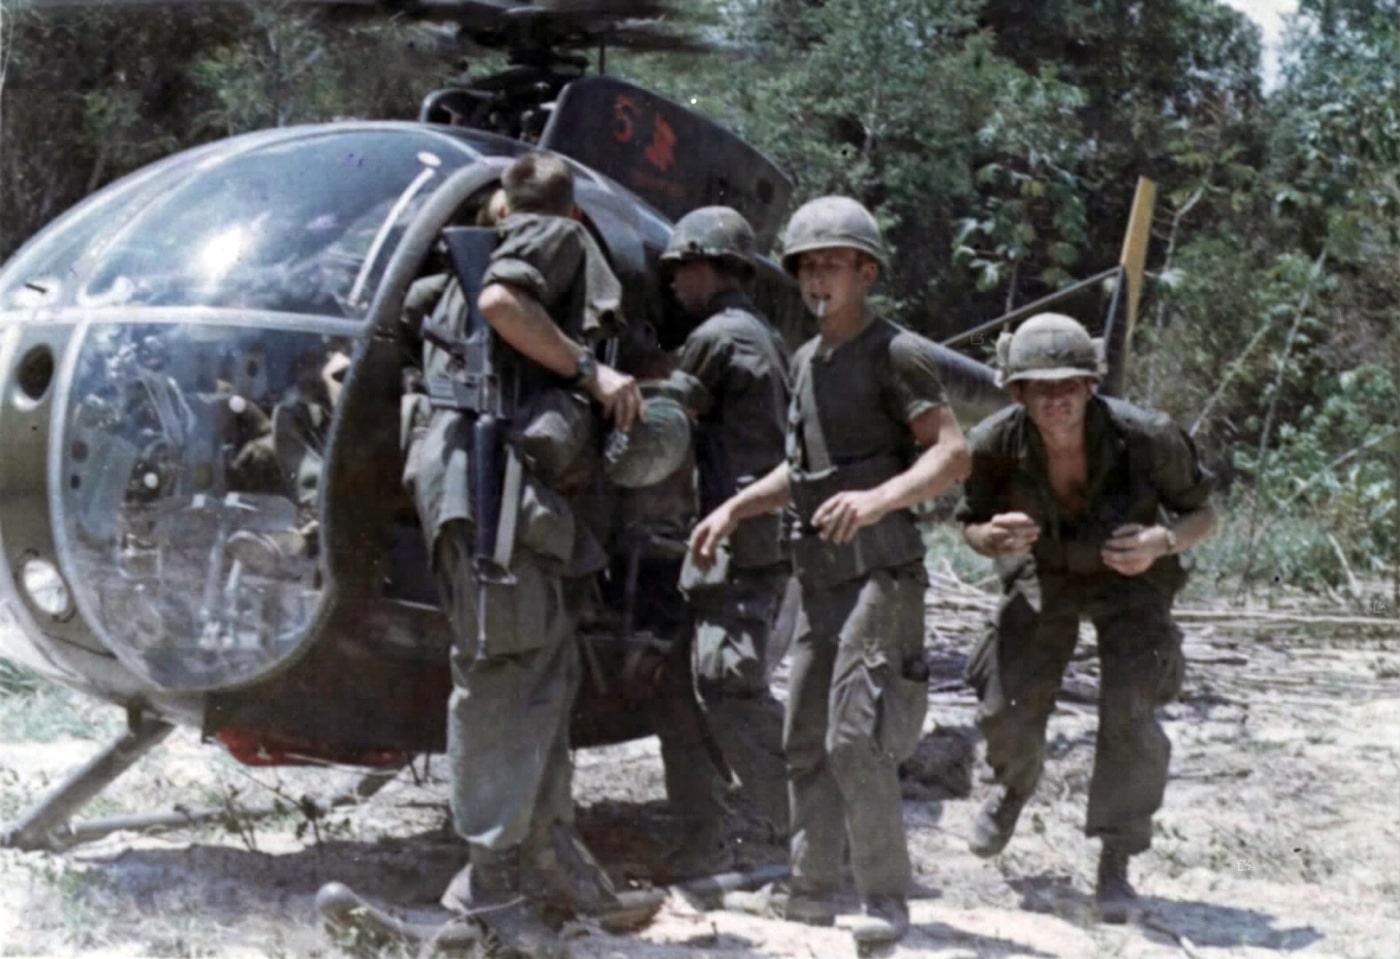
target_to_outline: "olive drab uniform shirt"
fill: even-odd
[[[785,423],[788,405],[788,353],[777,332],[755,314],[751,299],[741,290],[718,293],[705,308],[708,318],[689,334],[680,354],[679,369],[698,379],[714,402],[700,412],[697,424],[697,457],[701,480],[701,515],[707,514],[736,491],[770,472],[783,459]],[[777,512],[744,520],[731,536],[732,564],[741,569],[775,564],[783,559],[781,517]]]
[[[1167,415],[1095,394],[1086,407],[1088,503],[1079,517],[1065,516],[1051,489],[1043,444],[1023,405],[1015,405],[989,417],[968,434],[973,464],[956,517],[965,524],[987,522],[998,513],[1020,511],[1039,523],[1040,535],[1028,557],[999,557],[997,568],[1007,582],[1030,561],[1038,571],[1079,574],[1107,573],[1100,551],[1114,528],[1132,522],[1148,527],[1163,521],[1162,510],[1178,514],[1196,511],[1206,505],[1212,488],[1212,476],[1200,465],[1192,440]],[[1161,558],[1142,576],[1174,592],[1185,580],[1180,558],[1172,555]]]
[[[793,360],[793,395],[789,415],[788,448],[792,497],[802,525],[794,545],[794,558],[804,585],[828,585],[853,579],[873,569],[888,568],[922,560],[925,548],[909,510],[896,510],[872,526],[861,529],[848,547],[822,542],[809,524],[817,508],[837,491],[871,489],[909,468],[919,452],[909,424],[920,415],[947,402],[938,373],[937,358],[928,340],[878,317],[852,339],[827,351],[818,336],[802,346]]]
[[[585,344],[616,334],[621,325],[621,287],[585,226],[567,217],[518,213],[503,219],[497,226],[499,241],[484,275],[483,286],[504,282],[530,293],[570,338]],[[449,520],[472,520],[468,464],[472,417],[453,410],[436,410],[411,452],[404,480],[413,487],[418,512],[425,529],[437,531]],[[583,575],[605,566],[606,558],[596,538],[580,523],[573,505],[551,483],[538,464],[525,457],[525,483],[517,532],[517,549],[548,568],[567,575]],[[521,434],[530,430],[532,414],[543,407],[575,406],[579,424],[591,424],[594,416],[586,398],[563,389],[562,380],[534,362],[515,357],[521,385],[520,404],[512,423],[512,440],[518,448]],[[444,287],[429,319],[450,336],[465,336],[468,319],[465,298],[455,278],[427,277],[412,288],[405,306],[406,323],[422,318],[423,302]],[[450,355],[428,343],[424,355],[424,376],[460,377],[462,372]]]

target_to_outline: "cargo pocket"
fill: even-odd
[[[1157,659],[1158,681],[1155,700],[1156,705],[1165,705],[1176,700],[1180,694],[1184,683],[1185,660],[1181,650],[1181,634],[1179,628],[1173,624],[1170,628],[1173,635],[1171,640],[1162,644],[1153,655]]]
[[[576,518],[566,499],[562,495],[527,472],[523,478],[516,538],[516,545],[558,563],[568,563],[573,555],[577,533]]]
[[[912,756],[919,742],[928,706],[928,679],[913,679],[896,674],[885,686],[880,695],[877,737],[882,750],[898,764]]]
[[[995,669],[995,659],[998,631],[994,624],[989,624],[967,660],[964,670],[964,681],[975,690],[980,698],[982,692]]]
[[[551,634],[563,613],[562,586],[557,577],[548,576],[531,566],[521,565],[516,572],[516,581],[512,584],[481,583],[478,587],[482,592],[484,623],[484,655],[488,657],[516,655],[544,647],[552,640]]]

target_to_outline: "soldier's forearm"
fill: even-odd
[[[961,434],[955,434],[928,447],[909,469],[887,481],[878,489],[887,513],[902,509],[939,495],[958,482],[966,478],[970,471],[971,458]]]
[[[1201,509],[1178,516],[1168,524],[1176,539],[1176,553],[1191,548],[1207,539],[1213,531],[1216,524],[1216,515],[1212,505],[1208,503]]]
[[[737,521],[785,508],[791,502],[788,467],[787,463],[783,462],[757,481],[746,487],[729,500],[732,517]]]
[[[483,290],[479,303],[482,315],[495,332],[508,344],[528,359],[565,378],[573,377],[578,372],[578,358],[583,348],[567,337],[533,296],[508,284],[492,283]]]

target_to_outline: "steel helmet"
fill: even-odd
[[[738,267],[744,272],[753,271],[756,248],[755,235],[749,223],[738,211],[726,206],[708,206],[691,211],[677,222],[660,261],[664,263],[676,263],[694,259],[722,259]]]
[[[797,276],[797,256],[804,251],[835,247],[848,247],[867,253],[879,263],[882,270],[889,269],[880,228],[873,215],[859,202],[845,196],[826,196],[809,201],[795,212],[789,222],[784,236],[782,266],[790,275]]]
[[[626,433],[613,428],[604,444],[604,473],[611,482],[625,488],[638,488],[652,485],[665,479],[682,466],[689,452],[691,441],[690,419],[678,401],[668,395],[651,395],[644,399],[646,420],[637,419]]]
[[[1012,334],[1003,332],[997,341],[998,371],[998,386],[1026,380],[1057,380],[1087,376],[1097,381],[1103,377],[1103,344],[1101,339],[1093,339],[1082,325],[1071,317],[1054,313],[1042,313],[1029,318]]]

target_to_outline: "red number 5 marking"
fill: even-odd
[[[634,127],[633,118],[637,112],[637,107],[631,98],[626,95],[618,95],[614,103],[614,138],[619,142],[626,143],[632,140]]]
[[[652,165],[664,172],[674,164],[674,149],[677,139],[673,129],[661,113],[654,113],[654,117],[652,141],[644,151],[647,159]]]

